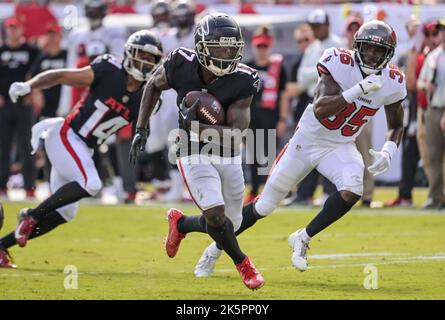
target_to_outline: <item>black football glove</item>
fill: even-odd
[[[191,127],[191,122],[197,119],[197,109],[200,104],[200,100],[198,99],[194,102],[190,108],[185,107],[185,98],[184,98],[181,103],[179,107],[179,127],[189,131]]]
[[[145,149],[146,142],[149,135],[149,129],[147,128],[136,128],[135,134],[133,138],[130,150],[129,157],[129,163],[133,165],[135,165],[137,161],[138,154]]]

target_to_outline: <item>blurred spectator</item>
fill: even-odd
[[[45,26],[51,23],[57,23],[57,20],[51,11],[49,7],[47,2],[32,0],[24,2],[19,2],[16,7],[15,14],[18,17],[22,20],[24,29],[24,36],[28,42],[33,42],[40,36],[46,33]]]
[[[294,31],[294,38],[297,45],[298,52],[298,56],[291,69],[290,82],[287,83],[286,88],[286,94],[288,98],[292,98],[292,104],[291,108],[294,112],[294,120],[297,125],[303,113],[307,106],[310,102],[310,98],[305,90],[302,90],[297,80],[297,76],[300,65],[304,54],[306,50],[312,43],[315,39],[312,29],[308,24],[304,23],[298,26]]]
[[[254,145],[247,150],[254,163],[249,165],[251,176],[251,182],[252,188],[250,193],[245,200],[245,203],[251,202],[258,194],[259,188],[265,181],[267,176],[259,174],[259,168],[265,165],[266,157],[270,151],[268,147],[269,138],[268,131],[275,128],[278,140],[284,135],[286,127],[286,120],[288,116],[288,100],[285,93],[286,83],[286,75],[283,63],[283,56],[280,54],[271,54],[271,48],[273,41],[273,37],[269,26],[260,26],[254,33],[252,41],[254,60],[246,62],[247,65],[257,70],[262,83],[261,89],[254,97],[251,107],[251,118],[250,127],[254,132]],[[262,130],[264,134],[258,135],[257,129]],[[262,146],[262,150],[255,149]]]
[[[331,33],[329,29],[329,18],[326,12],[320,9],[311,11],[308,17],[308,22],[312,29],[316,39],[305,51],[298,73],[298,82],[303,90],[307,91],[309,97],[312,103],[315,87],[318,80],[318,74],[316,66],[320,57],[327,48],[334,47],[344,47],[343,41],[337,36]],[[312,200],[314,192],[318,183],[319,175],[317,171],[313,170],[299,185],[297,192],[297,197],[304,203],[309,204]],[[322,176],[323,186],[323,195],[314,201],[314,205],[323,205],[328,196],[336,191],[335,185]]]
[[[45,26],[46,35],[43,36],[42,51],[34,63],[30,70],[30,75],[34,76],[42,72],[53,69],[66,68],[67,51],[61,48],[62,33],[62,29],[57,23],[50,23]],[[61,86],[59,85],[43,90],[43,103],[39,115],[40,120],[44,118],[55,117],[57,109],[58,109],[60,100]]]
[[[163,91],[161,97],[161,104],[158,112],[153,115],[150,119],[150,126],[151,132],[147,142],[146,149],[149,154],[149,158],[153,166],[154,181],[156,186],[156,190],[150,198],[164,202],[175,202],[183,200],[183,191],[184,187],[182,177],[175,165],[171,166],[167,159],[169,147],[171,143],[168,140],[169,133],[178,127],[178,116],[176,103],[177,95],[172,88],[171,90]],[[163,46],[164,55],[168,55],[172,51],[179,47],[183,47],[194,49],[195,9],[194,5],[189,1],[180,1],[173,6],[170,10],[170,24],[172,28],[168,28],[159,29],[159,25],[153,30],[159,32],[161,41]],[[162,13],[168,9],[164,5],[157,4],[162,8]],[[169,188],[166,188],[168,180],[170,180]]]
[[[168,29],[170,27],[171,23],[171,18],[170,14],[171,10],[170,5],[168,2],[164,1],[157,1],[152,5],[151,10],[151,14],[153,22],[153,28],[157,28],[160,31],[164,29]]]
[[[72,30],[68,37],[68,50],[67,67],[82,67],[88,64],[90,60],[86,51],[87,49],[92,47],[88,45],[92,43],[97,47],[101,42],[103,47],[107,47],[110,53],[116,57],[119,62],[123,57],[124,47],[127,36],[127,32],[125,28],[120,26],[115,26],[111,27],[103,25],[103,20],[107,13],[107,6],[104,0],[88,0],[85,4],[85,12],[88,22],[87,26],[77,28]],[[63,102],[68,106],[73,106],[76,102],[78,97],[73,95],[72,91],[68,93],[63,90]],[[69,110],[65,110],[67,113]]]
[[[38,50],[26,43],[23,34],[23,26],[20,20],[16,17],[9,17],[4,23],[6,37],[5,42],[0,48],[0,95],[0,196],[6,196],[7,183],[10,173],[11,154],[14,137],[17,138],[16,148],[20,159],[22,163],[22,172],[24,179],[24,185],[27,197],[34,197],[35,170],[33,157],[31,155],[31,147],[29,142],[31,137],[31,128],[34,118],[34,113],[31,101],[30,96],[25,97],[16,103],[11,102],[8,94],[9,88],[12,83],[25,81],[31,66],[38,54]]]
[[[398,197],[386,204],[386,206],[412,206],[412,191],[414,187],[416,174],[419,160],[422,159],[424,171],[427,177],[429,176],[429,161],[425,137],[424,115],[427,105],[426,93],[422,90],[417,90],[416,82],[425,57],[429,52],[440,44],[440,40],[438,34],[437,21],[432,21],[424,25],[420,25],[420,20],[414,17],[410,17],[407,22],[406,27],[407,32],[410,37],[412,46],[407,53],[402,54],[399,64],[401,66],[405,65],[405,71],[408,94],[407,101],[408,106],[405,111],[407,113],[403,143],[402,166],[402,175],[399,187]]]
[[[127,31],[124,27],[116,26],[111,27],[103,25],[103,21],[107,13],[107,4],[102,0],[88,0],[85,4],[85,14],[88,20],[88,25],[74,29],[69,35],[68,40],[68,67],[72,67],[76,66],[76,61],[80,58],[86,56],[86,47],[89,42],[101,42],[109,48],[110,53],[120,60],[123,58],[124,46],[126,39]]]
[[[422,68],[419,83],[420,87],[426,89],[428,100],[429,101],[425,119],[426,133],[426,137],[431,170],[429,192],[429,198],[423,209],[439,209],[443,208],[445,199],[444,196],[444,178],[443,174],[445,146],[445,72],[445,26],[440,24],[440,34],[441,44],[428,55]]]

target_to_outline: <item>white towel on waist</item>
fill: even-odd
[[[64,121],[65,119],[61,117],[58,117],[54,118],[49,118],[41,121],[37,123],[32,127],[32,132],[31,141],[32,150],[31,154],[35,154],[38,149],[39,144],[39,140],[42,138],[45,139],[44,135],[51,127]]]

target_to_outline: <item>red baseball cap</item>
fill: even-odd
[[[252,40],[252,45],[256,47],[261,46],[261,45],[269,47],[272,45],[273,41],[273,37],[272,37],[268,35],[256,35],[258,36],[254,36]]]
[[[23,27],[23,25],[21,21],[20,21],[18,17],[13,16],[8,18],[4,21],[4,22],[5,27]]]
[[[56,22],[49,22],[45,27],[45,32],[50,33],[48,32],[61,33],[62,29]]]

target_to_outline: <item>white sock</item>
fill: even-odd
[[[309,242],[311,239],[311,238],[307,233],[306,228],[302,228],[304,229],[301,229],[299,233],[300,233],[301,236],[303,241],[305,242]]]
[[[208,248],[208,251],[210,255],[214,256],[218,256],[222,253],[222,249],[219,249],[214,241]]]

